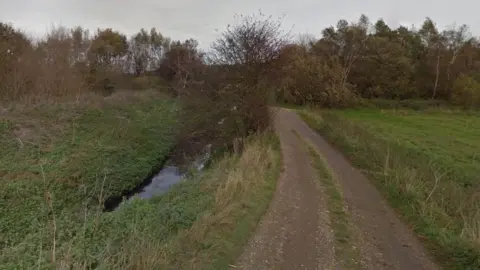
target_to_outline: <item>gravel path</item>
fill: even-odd
[[[292,111],[285,109],[276,109],[275,120],[275,128],[281,143],[283,163],[283,170],[277,184],[277,189],[269,208],[236,264],[232,266],[236,269],[342,269],[335,259],[333,235],[326,206],[326,197],[317,175],[312,167],[308,154],[302,142],[293,132],[293,129],[305,140],[312,144],[318,153],[324,157],[341,186],[347,210],[356,233],[355,246],[360,248],[362,264],[368,269],[403,269],[407,270],[428,269],[438,269],[438,267],[428,259],[421,245],[406,226],[400,221],[375,188],[359,171],[352,167],[345,157],[326,142],[323,138],[313,131]]]

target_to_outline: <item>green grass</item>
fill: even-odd
[[[357,250],[354,249],[355,242],[349,216],[345,210],[345,204],[341,190],[326,162],[323,157],[319,155],[316,150],[295,131],[294,130],[295,135],[303,142],[310,157],[313,166],[317,172],[318,178],[321,182],[327,196],[327,205],[331,226],[333,230],[335,242],[335,256],[338,263],[339,261],[345,269],[363,269],[360,263],[360,255]]]
[[[106,196],[118,195],[124,190],[133,188],[160,165],[173,147],[178,108],[174,101],[146,92],[138,92],[83,105],[60,104],[10,112],[0,122],[0,135],[2,155],[0,159],[0,217],[0,269],[91,269],[226,269],[240,253],[250,234],[267,208],[274,191],[280,168],[279,141],[273,134],[257,135],[245,140],[245,152],[218,157],[206,171],[190,176],[165,195],[146,200],[133,199],[113,212],[102,213],[103,201]]]
[[[95,262],[102,269],[227,269],[242,251],[245,243],[268,207],[275,189],[280,167],[279,141],[274,134],[255,135],[247,140],[244,152],[240,154],[229,154],[214,162],[205,172],[195,175],[172,188],[166,195],[147,200],[133,200],[132,203],[123,205],[115,212],[104,214],[97,224],[88,228],[87,238],[83,237],[87,244],[87,254],[78,254],[68,265],[80,266],[87,262]],[[75,248],[82,250],[82,243],[76,243]],[[94,250],[91,243],[100,243]]]
[[[480,116],[475,113],[458,112],[434,110],[419,112],[408,110],[363,110],[323,111],[317,112],[303,111],[299,114],[309,125],[320,132],[347,155],[353,163],[365,171],[395,208],[403,215],[443,266],[448,269],[480,269],[480,209],[478,205],[478,192],[480,185],[478,178],[480,170],[478,153],[480,149]]]
[[[0,263],[3,267],[24,269],[48,261],[53,261],[67,251],[61,250],[72,241],[83,237],[90,230],[83,225],[93,225],[85,221],[96,219],[96,214],[106,196],[119,195],[124,190],[133,188],[138,184],[165,159],[172,147],[176,114],[177,109],[174,102],[153,94],[137,94],[127,97],[112,97],[107,100],[93,104],[75,105],[58,104],[8,112],[0,121],[0,142],[2,155],[0,157],[0,217],[0,246],[1,250]],[[88,243],[93,247],[97,243]]]
[[[443,108],[450,109],[456,107],[451,104],[445,101],[439,100],[400,100],[378,99],[364,99],[358,105],[364,108],[364,107],[380,109],[409,109],[418,111],[421,110],[426,110]]]
[[[393,111],[382,113],[366,110],[364,111],[343,111],[342,115],[364,126],[370,131],[375,133],[383,139],[395,142],[412,151],[417,152],[433,163],[432,165],[442,168],[449,176],[453,180],[467,186],[473,185],[476,178],[480,173],[480,140],[477,135],[480,134],[480,116],[475,114],[471,115],[467,114],[438,112],[420,113],[404,111],[397,112],[396,115]]]

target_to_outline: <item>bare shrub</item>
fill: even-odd
[[[46,102],[63,98],[72,97],[77,98],[85,88],[84,77],[79,69],[75,68],[74,62],[76,53],[73,47],[73,41],[71,33],[68,29],[60,27],[61,28],[54,28],[47,34],[45,38],[35,43],[31,42],[24,37],[16,37],[17,41],[10,39],[2,40],[2,50],[1,54],[3,59],[0,69],[0,75],[2,79],[0,94],[3,102],[23,102],[27,104],[31,104],[39,102]],[[23,39],[23,49],[18,49],[18,39]]]
[[[183,42],[177,41],[169,43],[169,49],[164,56],[157,71],[160,76],[171,83],[173,87],[172,91],[174,95],[183,95],[184,89],[188,87],[186,86],[198,84],[198,81],[204,81],[203,75],[205,71],[204,58],[204,53],[198,49],[198,42],[193,39],[188,39]]]
[[[127,55],[126,68],[129,72],[133,72],[137,76],[145,74],[150,70],[158,69],[161,62],[162,55],[170,45],[170,39],[165,37],[153,27],[149,32],[142,28],[139,32],[131,37],[129,41],[128,51]]]
[[[32,44],[25,34],[14,29],[11,25],[0,23],[0,99],[6,101],[11,100],[21,95],[25,88],[27,87],[26,83],[26,75],[23,71],[29,64],[29,59],[23,56],[31,54],[32,49]]]
[[[37,71],[40,77],[37,81],[36,92],[44,98],[58,98],[70,96],[78,96],[86,88],[84,78],[80,71],[74,67],[75,63],[76,53],[73,49],[74,44],[71,32],[65,28],[61,27],[52,29],[47,35],[45,39],[39,43],[37,48],[39,67]]]
[[[281,18],[275,20],[270,16],[268,17],[261,13],[249,16],[240,16],[236,17],[236,23],[228,26],[226,30],[221,35],[212,45],[211,52],[209,55],[209,62],[223,67],[238,76],[242,84],[259,85],[260,81],[269,71],[274,63],[274,60],[278,59],[282,49],[287,43],[289,39],[289,34],[282,31],[281,26]]]
[[[180,98],[182,102],[183,124],[180,141],[181,149],[195,152],[206,144],[211,143],[221,146],[230,147],[236,138],[242,138],[269,128],[271,121],[269,106],[270,89],[267,85],[266,77],[280,53],[281,48],[288,42],[288,35],[282,32],[280,21],[261,14],[257,15],[236,17],[236,23],[228,27],[213,44],[211,50],[206,59],[207,64],[200,73],[201,77],[193,79],[184,89]]]

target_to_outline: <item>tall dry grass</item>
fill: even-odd
[[[275,187],[275,182],[279,172],[279,155],[278,142],[268,134],[248,141],[241,155],[236,154],[227,156],[214,165],[212,171],[208,173],[202,181],[201,188],[214,195],[214,203],[208,210],[201,214],[191,227],[180,232],[164,244],[156,245],[154,241],[149,240],[137,242],[142,246],[130,249],[126,253],[132,260],[126,269],[223,269],[229,265],[242,248],[251,230],[266,209]]]

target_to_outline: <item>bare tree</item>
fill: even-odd
[[[282,18],[274,19],[270,16],[266,16],[260,12],[258,15],[244,16],[236,16],[236,23],[229,26],[211,46],[211,52],[208,56],[209,62],[217,65],[233,67],[241,69],[244,82],[251,84],[257,84],[266,71],[271,63],[279,57],[281,50],[289,41],[289,34],[283,31],[281,26]]]
[[[78,26],[72,29],[71,30],[71,34],[73,41],[72,47],[74,53],[73,54],[75,58],[75,62],[77,63],[79,62],[83,62],[87,60],[87,54],[91,44],[90,33],[88,29],[84,29],[80,26]]]
[[[281,21],[260,14],[251,16],[235,16],[236,22],[225,30],[211,46],[211,50],[207,57],[208,65],[204,65],[200,78],[192,70],[190,54],[192,50],[173,46],[165,59],[166,66],[175,67],[176,74],[188,79],[189,83],[183,88],[180,97],[182,104],[183,123],[181,132],[180,145],[191,150],[200,149],[208,143],[222,147],[232,145],[233,141],[253,133],[263,131],[271,125],[268,103],[268,96],[270,92],[263,80],[279,56],[283,47],[288,42],[288,35],[283,32],[281,26]]]
[[[127,69],[129,72],[133,71],[136,76],[143,74],[147,69],[149,61],[149,53],[148,49],[149,43],[150,38],[147,32],[143,29],[141,29],[140,32],[133,36],[131,38],[129,42],[129,51],[127,55],[128,56],[127,65]]]
[[[430,18],[426,18],[419,32],[420,35],[424,44],[428,50],[429,56],[435,56],[435,77],[433,91],[431,99],[435,99],[436,98],[440,75],[440,66],[441,54],[444,44],[445,38],[439,33],[435,23]]]
[[[367,42],[369,37],[369,30],[370,24],[368,18],[362,14],[358,22],[358,23],[343,27],[343,25],[339,24],[338,30],[350,46],[346,46],[345,51],[343,55],[343,69],[341,83],[341,88],[345,89],[348,81],[348,77],[354,64],[362,55],[365,51]]]
[[[175,94],[180,95],[188,85],[198,79],[200,79],[198,75],[202,72],[204,65],[204,54],[198,47],[198,42],[193,39],[189,39],[182,42],[178,41],[170,42],[168,50],[164,53],[158,70],[161,76],[171,82],[175,82]]]
[[[128,72],[134,72],[136,76],[143,74],[148,71],[152,71],[159,68],[161,61],[164,56],[166,47],[170,43],[169,39],[165,38],[153,28],[148,32],[142,28],[139,32],[130,38],[129,43],[129,50],[127,56],[127,66],[126,68]]]
[[[305,34],[299,34],[297,40],[297,44],[304,47],[308,50],[310,50],[315,43],[317,39],[314,35],[307,33],[303,33]]]
[[[471,39],[471,35],[468,31],[468,26],[464,24],[457,28],[454,24],[448,29],[443,32],[443,37],[445,41],[447,49],[451,52],[451,58],[448,64],[447,71],[447,79],[450,80],[451,74],[451,69],[455,62],[462,48],[463,48],[467,41]]]

